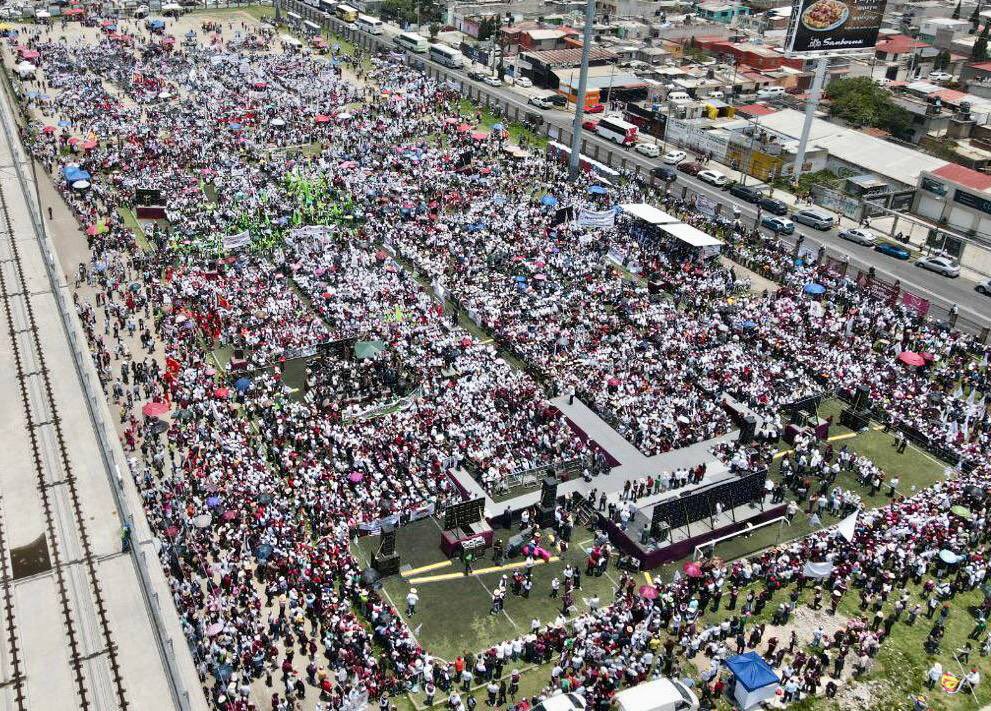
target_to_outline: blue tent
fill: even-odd
[[[760,655],[752,651],[747,653],[730,658],[725,663],[736,679],[736,686],[734,697],[741,709],[749,709],[774,696],[780,680],[773,670]]]
[[[825,286],[815,283],[809,283],[804,285],[804,289],[805,293],[812,295],[819,295],[823,294],[826,290]]]
[[[71,183],[81,180],[85,180],[87,181],[91,180],[91,175],[86,171],[81,169],[77,166],[65,166],[63,169],[63,174],[68,182]]]

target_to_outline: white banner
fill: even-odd
[[[223,246],[225,250],[235,250],[247,246],[251,242],[250,232],[247,230],[233,235],[225,235],[223,239]]]
[[[848,542],[852,542],[854,537],[857,522],[859,514],[859,509],[843,519],[837,526],[837,530]]]
[[[721,162],[725,159],[729,143],[728,133],[722,131],[718,132],[707,130],[701,125],[689,120],[671,118],[666,121],[665,140],[672,143],[691,148],[700,152],[711,153],[711,157]]]
[[[309,225],[293,229],[289,232],[292,239],[319,238],[323,237],[331,232],[332,227],[323,225]]]
[[[605,229],[614,227],[615,223],[615,210],[611,209],[602,211],[598,211],[581,208],[577,214],[576,222],[579,226]]]

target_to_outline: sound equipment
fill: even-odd
[[[137,188],[135,192],[135,198],[134,202],[135,206],[147,207],[164,205],[161,190],[148,188]]]
[[[870,422],[869,414],[865,411],[860,411],[850,407],[841,411],[840,424],[854,431],[859,431],[868,427]]]
[[[866,385],[862,384],[856,388],[853,399],[852,408],[855,410],[860,411],[869,410],[872,406],[870,398],[870,390]]]
[[[752,441],[756,432],[756,419],[753,414],[748,414],[743,419],[741,424],[739,440],[740,444],[747,444]]]
[[[479,498],[450,505],[445,509],[444,516],[444,523],[443,528],[447,530],[461,528],[466,528],[482,520],[485,501],[484,498]]]
[[[556,478],[552,477],[545,477],[542,482],[541,487],[541,492],[540,505],[543,507],[552,507],[556,506],[557,488],[558,483]]]
[[[372,567],[382,577],[398,574],[400,566],[400,555],[395,551],[396,533],[396,527],[391,524],[383,524],[381,531],[381,537],[379,551],[372,556]]]

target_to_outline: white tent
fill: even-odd
[[[37,69],[37,67],[31,63],[25,60],[16,65],[15,70],[18,75],[21,79],[28,79],[33,77]]]
[[[693,247],[699,248],[710,247],[719,247],[724,244],[722,241],[690,225],[681,222],[672,224],[661,225],[660,229],[671,236]]]
[[[657,208],[645,203],[636,203],[634,204],[623,204],[620,206],[625,214],[627,214],[649,224],[656,225],[678,223],[679,219]]]

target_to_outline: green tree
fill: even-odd
[[[984,61],[988,59],[988,40],[989,28],[991,28],[991,23],[985,23],[980,34],[974,44],[972,52],[972,58],[978,61]]]
[[[829,111],[831,115],[842,119],[855,126],[870,126],[884,129],[898,137],[905,138],[911,133],[912,123],[911,113],[893,103],[889,93],[869,77],[838,78],[829,84],[827,94],[830,101]]]
[[[436,42],[437,37],[441,28],[440,24],[436,22],[432,22],[429,26],[429,35],[431,42]]]
[[[944,49],[945,50],[941,50],[934,61],[934,70],[944,70],[950,65],[951,57],[949,51]]]

